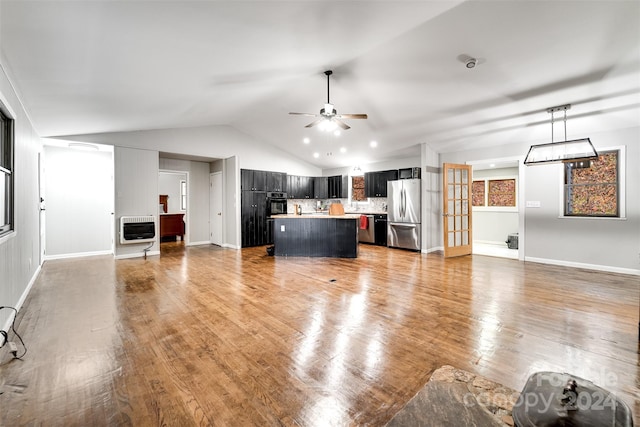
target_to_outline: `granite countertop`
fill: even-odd
[[[512,415],[513,407],[518,398],[520,393],[480,376],[446,365],[435,371],[425,386],[391,420],[385,427],[426,426],[446,426],[509,427],[514,426]]]

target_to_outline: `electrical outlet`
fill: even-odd
[[[15,343],[14,342],[10,342],[8,343],[10,352],[12,353],[15,358],[17,355],[17,347]]]

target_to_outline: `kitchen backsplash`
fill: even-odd
[[[338,202],[342,203],[344,207],[345,213],[385,213],[387,210],[387,198],[368,198],[369,202],[351,202],[347,199],[309,200],[311,199],[291,199],[287,201],[287,213],[294,213],[294,205],[297,204],[302,206],[302,213],[312,213],[322,211],[327,211],[330,204]]]

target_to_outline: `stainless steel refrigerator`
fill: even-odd
[[[393,247],[415,250],[421,250],[421,179],[403,179],[387,182],[387,189],[388,221],[388,246]]]

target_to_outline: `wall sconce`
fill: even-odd
[[[566,110],[570,109],[570,104],[566,105],[550,108],[546,111],[552,115],[551,124],[552,130],[551,137],[552,143],[540,144],[531,146],[524,161],[524,165],[530,165],[561,162],[584,161],[595,159],[599,156],[589,138],[585,138],[568,141],[566,139]],[[565,141],[553,142],[553,135],[554,113],[559,111],[564,111],[564,125]]]

